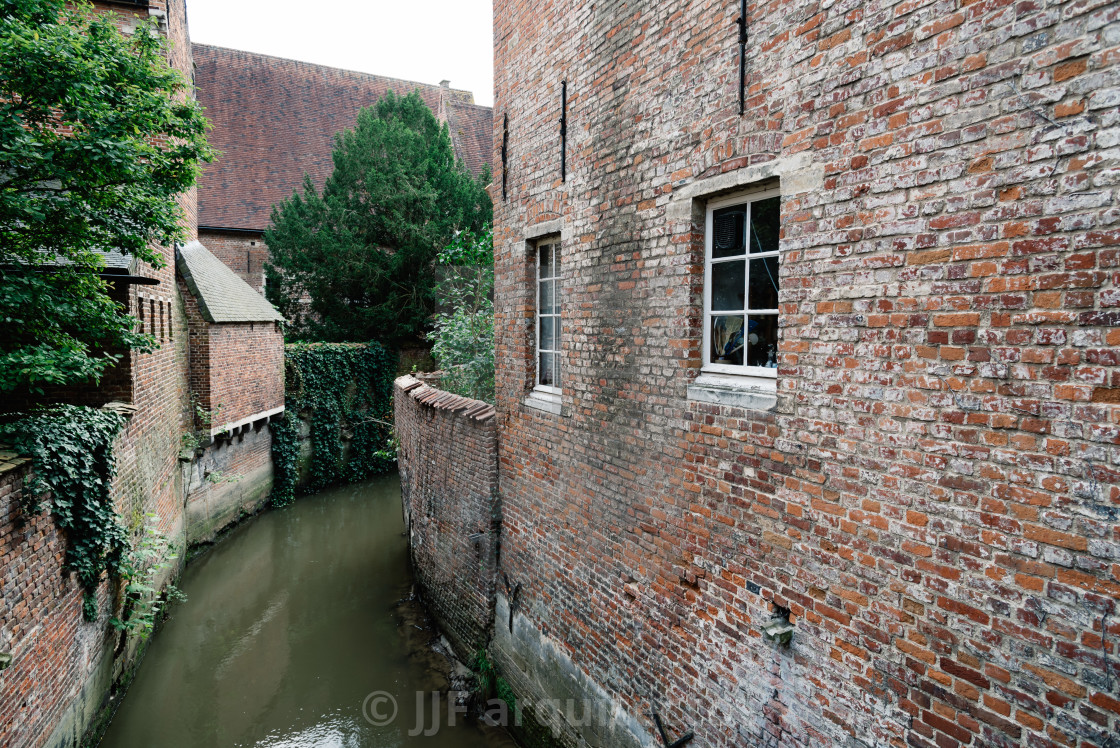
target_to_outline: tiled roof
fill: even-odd
[[[306,173],[320,189],[333,168],[331,156],[334,134],[354,126],[359,109],[372,105],[390,90],[403,95],[415,90],[436,114],[441,110],[441,95],[446,97],[458,125],[458,135],[453,127],[453,139],[464,161],[475,173],[489,157],[491,109],[474,105],[471,92],[350,71],[230,49],[195,44],[193,48],[197,96],[211,122],[210,143],[222,153],[215,162],[206,166],[199,184],[199,226],[259,230],[268,227],[271,208],[302,187]]]
[[[464,162],[473,175],[480,174],[484,164],[489,164],[492,158],[493,116],[493,108],[452,100],[445,109],[446,116],[453,145],[456,153]]]
[[[197,302],[204,318],[211,323],[283,321],[282,317],[271,304],[204,247],[200,242],[195,241],[176,249],[176,267]]]

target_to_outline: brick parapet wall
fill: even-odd
[[[523,585],[519,621],[556,637],[556,646],[652,733],[647,713],[657,703],[671,729],[694,729],[697,746],[909,744],[915,746],[1102,745],[1120,730],[1120,526],[1120,411],[1117,407],[1120,263],[1117,199],[1119,7],[1098,2],[751,3],[746,115],[738,116],[735,4],[497,1],[495,5],[495,123],[509,115],[509,201],[495,201],[496,305],[504,573]],[[749,411],[688,400],[701,358],[704,186],[727,176],[767,173],[782,183],[781,334],[777,407]],[[563,230],[564,394],[559,416],[526,406],[533,361],[533,268],[525,231],[553,218]],[[778,650],[759,636],[774,601],[792,609],[792,647]],[[568,81],[568,176],[561,183],[558,123],[561,80]],[[513,669],[524,651],[497,653]],[[500,178],[500,130],[495,130],[495,173]]]
[[[497,484],[497,432],[492,405],[437,390],[409,376],[397,378],[394,390],[395,428],[399,442],[398,461],[413,564],[423,597],[460,656],[467,659],[486,645],[492,620],[498,526]]]

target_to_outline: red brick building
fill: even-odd
[[[501,575],[491,651],[522,701],[568,745],[653,746],[656,712],[672,739],[692,730],[694,746],[1120,746],[1120,259],[1120,67],[1120,5],[1083,1],[748,2],[742,48],[738,1],[653,3],[496,0],[495,219]]]
[[[224,48],[193,45],[198,96],[213,126],[209,141],[223,154],[205,169],[199,188],[199,237],[214,254],[258,291],[262,291],[268,250],[262,239],[273,207],[303,188],[305,174],[319,190],[333,169],[332,152],[334,135],[355,125],[358,111],[377,102],[388,91],[403,95],[416,90],[441,121],[447,122],[455,152],[475,175],[490,161],[493,110],[475,104],[471,92],[451,88],[447,82],[434,86]]]
[[[189,340],[189,373],[196,432],[203,447],[186,466],[185,491],[189,543],[211,540],[217,531],[266,503],[272,484],[271,433],[266,425],[285,409],[283,317],[258,293],[199,242],[192,242],[176,252],[178,280],[186,311]]]
[[[114,297],[138,319],[142,330],[155,336],[160,346],[150,353],[130,352],[98,387],[56,393],[53,399],[113,408],[128,415],[128,423],[115,444],[117,474],[113,487],[117,513],[137,539],[145,516],[157,515],[160,528],[177,547],[210,537],[224,523],[236,519],[240,508],[256,506],[268,491],[270,433],[262,424],[283,402],[282,343],[275,310],[212,257],[213,263],[224,272],[219,299],[232,300],[245,312],[241,318],[200,314],[198,300],[177,277],[175,247],[160,247],[164,264],[157,269],[123,255],[108,255],[106,272]],[[6,453],[0,461],[0,653],[11,656],[11,664],[0,673],[0,746],[77,746],[107,704],[112,686],[135,665],[139,640],[125,638],[108,623],[119,601],[106,581],[98,592],[99,618],[90,624],[83,620],[81,588],[63,566],[66,544],[48,512],[24,518],[18,508],[29,466],[25,459]],[[95,12],[117,14],[121,30],[132,34],[139,19],[154,18],[169,41],[169,62],[189,80],[194,68],[184,0],[123,0],[94,2]],[[195,431],[195,402],[222,402],[231,420],[209,426],[213,443],[201,455],[181,459],[184,435]],[[196,190],[180,197],[188,237],[198,250]],[[241,477],[232,491],[214,472]],[[195,472],[208,470],[215,479],[200,481]]]

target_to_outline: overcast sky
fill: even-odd
[[[187,0],[190,34],[193,42],[249,51],[430,84],[449,79],[453,87],[473,91],[477,104],[492,105],[493,89],[492,13],[491,0],[319,0]]]

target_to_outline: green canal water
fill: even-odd
[[[514,748],[510,738],[455,714],[452,728],[447,699],[440,698],[439,730],[430,736],[432,691],[447,687],[447,660],[431,650],[432,630],[420,607],[409,598],[412,588],[401,509],[399,480],[396,475],[303,498],[284,510],[270,511],[246,523],[188,566],[180,585],[189,600],[174,606],[170,618],[156,635],[101,744],[102,748],[211,748],[250,746],[258,748]],[[417,730],[417,693],[423,694],[423,726]],[[397,717],[389,721],[392,707],[385,694],[397,702]]]

